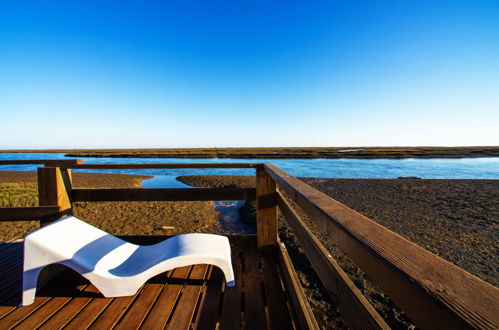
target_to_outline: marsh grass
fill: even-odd
[[[0,207],[21,207],[38,206],[38,189],[36,183],[25,183],[0,183]]]

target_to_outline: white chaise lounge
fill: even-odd
[[[66,217],[27,235],[24,241],[24,261],[22,306],[33,303],[36,291],[37,280],[42,269],[51,264],[62,264],[73,269],[89,280],[106,297],[113,297],[133,295],[149,278],[173,268],[196,264],[209,264],[219,267],[225,275],[227,286],[231,286],[235,284],[231,260],[230,246],[227,237],[223,236],[207,234],[189,234],[179,235],[153,245],[141,246],[129,243],[90,225],[74,217]]]

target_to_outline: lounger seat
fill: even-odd
[[[71,216],[64,218],[30,233],[24,239],[24,250],[23,289],[22,305],[28,305],[33,303],[36,292],[37,280],[42,269],[51,264],[62,264],[76,271],[86,278],[106,297],[114,297],[134,295],[145,282],[152,277],[163,272],[179,267],[197,264],[209,264],[219,267],[225,276],[227,286],[235,285],[231,259],[230,245],[227,237],[218,235],[204,234],[189,234],[179,235],[153,245],[142,246],[129,243]]]

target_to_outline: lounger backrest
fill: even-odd
[[[34,244],[50,250],[61,255],[61,259],[68,259],[77,258],[79,253],[83,250],[87,253],[86,257],[88,257],[88,253],[95,253],[96,257],[101,256],[107,249],[107,252],[125,243],[124,241],[84,222],[71,216],[57,221],[51,224],[41,228],[27,235],[25,239]]]

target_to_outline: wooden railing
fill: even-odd
[[[40,206],[32,208],[0,208],[0,220],[14,220],[43,219],[42,225],[71,212],[71,203],[75,201],[136,201],[257,200],[257,228],[258,246],[263,249],[280,244],[277,233],[278,209],[293,231],[325,288],[336,302],[346,322],[353,328],[389,328],[384,321],[353,283],[307,226],[293,205],[298,205],[302,212],[312,219],[386,294],[422,328],[499,328],[499,293],[498,289],[345,206],[271,164],[82,164],[79,160],[52,162],[42,161],[38,162],[52,167],[38,168]],[[71,169],[137,169],[141,168],[256,168],[256,189],[187,188],[183,189],[72,189]],[[288,298],[301,305],[305,297],[294,292]],[[309,316],[303,314],[299,320],[300,324],[310,326]],[[285,279],[289,284],[296,286],[299,280],[292,276]],[[290,261],[285,252],[281,256],[281,264],[288,265]]]

